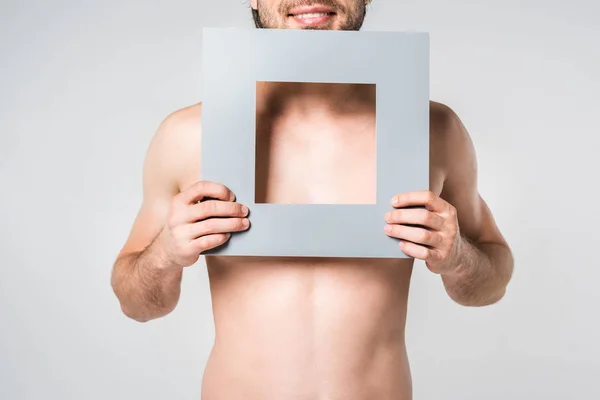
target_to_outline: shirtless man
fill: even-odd
[[[408,295],[413,259],[286,258],[206,256],[214,312],[215,340],[203,377],[202,396],[203,400],[410,400],[412,387],[404,334]],[[112,286],[125,315],[141,322],[163,317],[177,306],[183,269],[196,263],[203,252],[224,243],[236,232],[248,229],[251,216],[230,190],[220,183],[202,181],[200,167],[202,105],[197,104],[170,114],[159,127],[149,147],[143,173],[144,200],[129,237],[113,267]],[[258,88],[258,111],[257,145],[259,154],[268,154],[269,163],[257,166],[258,191],[265,202],[328,203],[369,203],[374,197],[375,123],[374,92],[368,85],[264,84]],[[513,263],[511,252],[483,199],[478,195],[476,157],[471,139],[457,115],[448,107],[432,101],[430,109],[430,191],[400,193],[390,202],[390,214],[381,216],[382,233],[399,239],[399,251],[424,261],[429,271],[439,275],[451,300],[466,306],[486,306],[501,300],[512,273]],[[366,0],[253,0],[251,4],[257,28],[360,30],[366,12]],[[426,208],[405,208],[412,205]]]

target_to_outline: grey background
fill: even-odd
[[[180,306],[168,317],[145,325],[125,320],[109,287],[110,266],[125,239],[141,199],[141,169],[146,147],[159,122],[171,111],[202,100],[200,64],[202,26],[253,26],[244,0],[186,1],[1,1],[0,6],[0,388],[1,399],[199,399],[201,374],[214,336],[205,264],[186,270]],[[447,298],[438,279],[417,262],[411,289],[407,333],[416,399],[596,399],[600,397],[599,246],[598,180],[600,139],[598,124],[600,81],[600,3],[593,1],[506,0],[492,1],[374,0],[364,29],[430,31],[432,44],[431,97],[455,108],[471,133],[479,156],[480,188],[516,254],[516,272],[506,298],[497,306],[480,309],[460,308]]]
[[[248,206],[252,223],[249,231],[236,234],[224,245],[212,250],[210,254],[256,256],[409,257],[398,250],[398,240],[381,233],[382,216],[392,210],[390,199],[398,193],[429,189],[429,35],[424,33],[318,31],[208,28],[203,30],[203,81],[204,87],[202,117],[202,179],[222,183],[235,192],[237,201]],[[255,204],[256,126],[256,85],[258,81],[340,83],[376,83],[376,204]]]

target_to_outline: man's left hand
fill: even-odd
[[[430,191],[418,191],[405,193],[395,196],[392,200],[392,205],[395,209],[385,215],[385,232],[388,236],[400,239],[400,248],[406,254],[417,259],[424,260],[428,268],[433,272],[439,274],[446,274],[451,273],[455,270],[461,241],[456,208]]]

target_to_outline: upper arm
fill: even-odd
[[[129,235],[119,255],[121,255],[143,250],[151,243],[161,230],[167,220],[170,210],[172,199],[180,192],[182,183],[199,162],[199,135],[201,104],[176,111],[170,115],[161,123],[149,144],[144,162],[142,177],[143,198],[141,206],[135,218]]]
[[[432,150],[443,159],[444,180],[441,197],[456,208],[461,235],[474,242],[507,244],[495,222],[493,215],[478,190],[478,173],[476,152],[471,137],[459,117],[449,108],[440,104],[434,104],[432,108]]]

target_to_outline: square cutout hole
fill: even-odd
[[[255,173],[255,204],[376,204],[376,84],[351,83],[256,82]]]

